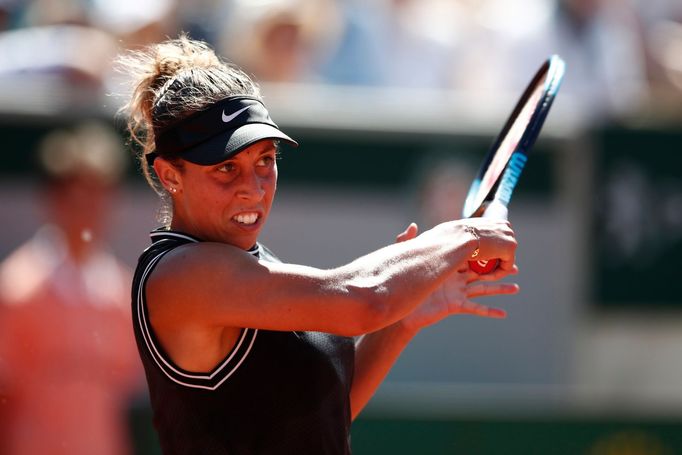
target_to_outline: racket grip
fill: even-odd
[[[489,260],[469,261],[469,266],[471,270],[480,275],[484,275],[492,272],[497,269],[499,263],[499,259],[493,259]]]

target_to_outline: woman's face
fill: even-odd
[[[243,249],[248,249],[254,245],[268,217],[276,189],[277,176],[276,155],[276,146],[272,140],[262,140],[250,146],[230,159],[216,165],[204,166],[183,162],[183,167],[179,170],[178,185],[175,193],[171,193],[173,198],[173,220],[171,227],[197,236],[206,241],[216,241],[231,244]]]

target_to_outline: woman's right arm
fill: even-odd
[[[500,257],[502,270],[512,270],[516,243],[508,222],[477,219],[444,223],[409,241],[391,245],[364,256],[346,265],[329,270],[296,265],[259,261],[244,251],[229,245],[214,243],[201,243],[182,246],[165,255],[150,277],[146,289],[151,319],[155,325],[173,325],[191,322],[197,325],[223,327],[251,327],[272,330],[312,330],[351,336],[372,332],[400,320],[422,301],[479,248],[479,259]],[[475,227],[479,239],[471,233],[470,226]]]

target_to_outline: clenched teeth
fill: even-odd
[[[245,213],[243,214],[239,214],[234,216],[233,219],[239,223],[248,225],[253,224],[257,221],[258,217],[258,214],[254,213]]]

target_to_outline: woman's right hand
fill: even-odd
[[[437,236],[436,242],[451,241],[461,242],[463,254],[461,260],[462,267],[467,266],[469,260],[486,260],[499,259],[500,263],[498,269],[490,274],[490,279],[497,279],[510,273],[514,270],[515,256],[517,242],[509,221],[497,219],[479,218],[469,218],[442,223],[421,235],[428,236]]]
[[[467,231],[476,239],[477,245],[469,259],[479,261],[500,260],[497,268],[490,272],[491,278],[496,278],[495,272],[499,270],[499,275],[505,275],[512,271],[514,267],[517,242],[509,221],[500,219],[478,218],[471,218],[469,219],[459,220]]]
[[[497,283],[493,282],[512,274],[516,274],[519,270],[513,263],[513,255],[510,271],[500,268],[489,274],[479,275],[469,269],[468,261],[464,261],[436,290],[407,316],[401,320],[402,326],[410,331],[415,332],[426,326],[431,325],[453,314],[468,314],[485,317],[502,318],[506,317],[506,312],[500,309],[491,307],[472,301],[472,298],[497,295],[514,294],[520,289],[516,283]],[[506,222],[480,223],[474,221],[474,225],[464,223],[464,227],[480,227],[486,238],[494,239],[501,245],[501,251],[515,248],[515,241],[511,229]],[[418,229],[416,223],[411,223],[406,230],[396,237],[396,241],[400,243],[417,237]]]

